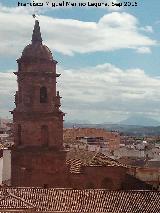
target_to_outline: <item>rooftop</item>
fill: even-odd
[[[84,212],[113,213],[156,213],[160,212],[160,204],[159,200],[160,196],[160,192],[156,191],[122,191],[96,190],[91,189],[85,190],[61,189],[50,188],[46,189],[42,188],[22,188],[4,188],[0,189],[0,211],[8,209],[12,210],[29,209],[33,209],[38,212],[58,212],[65,213],[69,212],[80,213]]]
[[[115,160],[99,152],[85,150],[83,149],[71,149],[67,154],[66,162],[69,166],[70,164],[70,172],[73,173],[81,173],[81,170],[83,166],[110,166],[119,167],[123,167],[127,168],[127,166],[126,165]]]

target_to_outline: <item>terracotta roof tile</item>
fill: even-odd
[[[46,189],[42,188],[8,188],[6,194],[4,194],[4,189],[0,189],[0,197],[1,195],[0,204],[0,212],[3,212],[3,210],[8,208],[13,209],[30,209],[35,207],[36,211],[40,211],[45,212],[49,211],[52,212],[66,212],[87,213],[89,212],[108,213],[160,213],[160,201],[159,203],[160,196],[160,192],[156,191],[117,191],[101,190],[99,189],[95,190],[91,189],[85,190],[61,189],[50,188]]]
[[[67,153],[66,164],[70,165],[70,172],[73,173],[81,173],[82,169],[82,166],[108,166],[123,167],[127,168],[127,166],[126,165],[119,162],[99,152],[84,150],[76,149],[72,149]]]

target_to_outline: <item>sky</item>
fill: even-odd
[[[58,89],[62,97],[62,110],[66,113],[65,120],[92,123],[115,123],[135,115],[150,117],[160,121],[160,39],[160,0],[145,0],[129,1],[133,6],[125,6],[123,1],[113,0],[71,0],[67,2],[76,4],[81,3],[106,3],[110,6],[95,7],[95,6],[76,6],[53,7],[51,6],[63,2],[59,0],[37,0],[33,1],[27,0],[0,0],[0,117],[11,117],[9,111],[14,108],[14,95],[17,88],[16,76],[12,73],[17,70],[17,65],[16,61],[20,56],[25,46],[30,43],[34,24],[34,20],[31,14],[36,13],[38,19],[40,24],[43,43],[47,45],[52,52],[54,59],[58,61],[57,71],[62,74],[58,81]],[[43,6],[36,6],[35,3],[43,3]],[[28,3],[26,7],[22,5]]]

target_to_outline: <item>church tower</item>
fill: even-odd
[[[63,114],[59,108],[60,106],[60,99],[59,92],[56,92],[56,77],[59,77],[61,75],[56,73],[56,66],[57,62],[53,59],[52,54],[47,46],[43,45],[42,42],[41,34],[38,20],[36,20],[33,32],[32,39],[32,43],[26,46],[23,51],[21,57],[17,60],[18,66],[18,72],[14,73],[17,75],[18,89],[15,96],[15,101],[16,107],[13,112],[13,118],[15,126],[15,142],[16,146],[49,146],[54,147],[58,149],[62,149],[63,133]]]
[[[32,36],[32,42],[23,49],[22,56],[17,60],[18,66],[18,71],[14,73],[17,77],[18,86],[18,90],[15,95],[15,103],[16,107],[13,111],[14,133],[14,138],[15,146],[12,152],[12,185],[31,186],[41,186],[45,185],[54,186],[63,186],[61,179],[63,179],[58,177],[64,168],[65,166],[65,152],[63,149],[63,118],[64,114],[60,109],[60,96],[58,91],[56,91],[56,78],[61,75],[56,73],[56,66],[57,62],[53,59],[52,54],[48,47],[43,44],[40,30],[39,21],[35,19],[35,24]]]

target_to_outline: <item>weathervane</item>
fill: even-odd
[[[36,14],[34,13],[33,12],[32,17],[37,20],[38,20],[38,18]]]
[[[36,18],[36,15],[34,14],[32,14],[33,18]]]

